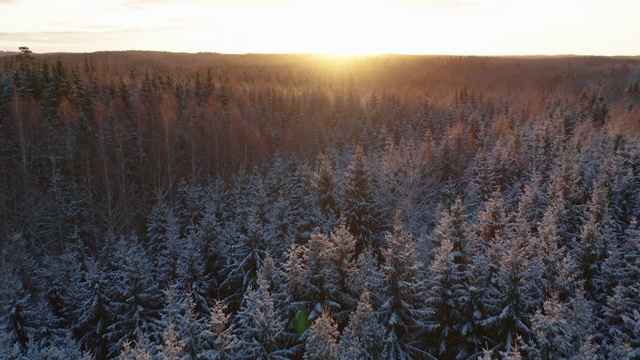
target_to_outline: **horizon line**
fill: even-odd
[[[198,51],[193,52],[162,50],[136,49],[114,50],[109,50],[81,51],[63,51],[41,52],[32,52],[33,55],[49,55],[72,54],[78,55],[85,54],[108,53],[142,52],[153,53],[163,53],[193,55],[205,55],[209,54],[220,55],[278,55],[282,56],[293,55],[304,55],[321,56],[342,58],[365,57],[392,56],[422,56],[445,57],[525,57],[596,57],[619,58],[635,58],[640,57],[640,54],[630,55],[614,54],[616,55],[594,54],[560,53],[552,54],[475,54],[471,53],[467,54],[425,53],[384,53],[358,54],[340,53],[304,52],[234,52]],[[19,50],[0,50],[0,54],[19,54]]]

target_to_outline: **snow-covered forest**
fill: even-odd
[[[21,53],[0,53],[0,277],[0,359],[640,359],[640,59],[629,58],[566,57],[514,58],[388,56],[329,59],[310,55],[237,55],[131,52],[37,55],[22,47]]]

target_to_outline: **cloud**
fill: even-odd
[[[169,27],[139,28],[105,29],[100,27],[89,30],[55,31],[0,32],[0,50],[13,50],[21,46],[29,46],[32,51],[41,53],[52,52],[88,52],[106,50],[128,50],[132,49],[149,50],[162,50],[163,43],[170,34],[184,34],[187,30],[180,28],[168,26]]]

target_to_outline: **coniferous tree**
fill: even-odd
[[[567,246],[576,238],[580,236],[580,227],[584,217],[585,195],[582,186],[583,179],[578,168],[579,161],[578,154],[565,154],[561,163],[551,175],[551,182],[548,189],[548,203],[557,209],[560,227],[558,231],[562,241],[562,245]]]
[[[606,259],[609,254],[609,249],[613,250],[617,242],[612,227],[612,223],[606,191],[606,188],[600,183],[595,187],[590,201],[588,205],[588,219],[582,228],[579,241],[575,249],[575,255],[584,285],[587,296],[592,300],[603,301],[602,296],[606,294],[607,290],[604,285],[598,280],[603,276],[602,268]]]
[[[179,239],[180,235],[178,219],[169,205],[159,201],[152,209],[147,229],[147,234],[152,261],[159,281],[161,286],[167,286],[169,281],[175,277],[176,266],[179,252]]]
[[[527,228],[523,231],[522,227],[516,227],[509,230],[503,237],[498,239],[488,251],[494,251],[498,253],[498,257],[494,259],[500,262],[492,265],[499,268],[495,278],[494,291],[486,294],[485,301],[489,316],[481,322],[491,333],[497,349],[510,353],[516,351],[518,344],[517,339],[522,338],[526,343],[531,335],[531,329],[528,315],[532,303],[531,294],[531,260],[527,252],[527,248],[529,240]]]
[[[636,334],[640,334],[640,286],[637,280],[640,275],[640,233],[636,230],[629,229],[626,233],[625,239],[617,246],[610,250],[610,255],[603,265],[603,270],[607,275],[603,279],[609,286],[616,284],[611,293],[607,298],[602,321],[602,325],[607,329],[605,344],[608,346],[625,347],[629,350],[630,357],[637,357],[640,353],[640,343]]]
[[[81,282],[74,288],[78,290],[76,294],[77,307],[71,311],[73,322],[72,328],[76,337],[83,348],[88,350],[97,358],[105,358],[107,354],[109,341],[106,337],[111,319],[115,314],[111,313],[111,299],[106,277],[105,270],[102,264],[92,259],[88,259],[86,263],[86,271],[83,273]]]
[[[121,360],[149,360],[153,359],[154,352],[153,351],[153,347],[148,338],[142,334],[133,342],[127,341],[123,342],[122,350],[119,354],[118,359]]]
[[[287,287],[287,276],[282,266],[277,265],[275,261],[269,252],[267,252],[264,259],[262,266],[258,272],[257,277],[258,281],[263,279],[267,282],[276,306],[284,311],[289,303],[290,297]]]
[[[573,354],[570,324],[567,318],[568,314],[568,309],[565,304],[559,301],[556,295],[544,302],[543,308],[537,311],[532,318],[532,325],[541,359],[549,359],[570,358]]]
[[[180,350],[176,354],[190,358],[195,358],[201,349],[200,336],[205,327],[205,321],[196,310],[196,305],[190,293],[184,293],[175,285],[171,285],[164,293],[166,298],[161,320],[159,324],[163,332],[160,337],[164,338],[166,346],[172,346],[173,348],[179,345]],[[166,338],[167,334],[173,337],[170,339]],[[168,340],[171,344],[166,343]],[[172,349],[172,353],[176,352]]]
[[[325,232],[328,232],[333,226],[334,222],[338,219],[340,212],[336,198],[337,196],[336,191],[337,187],[333,168],[328,155],[323,153],[318,156],[317,164],[318,168],[314,177],[314,190],[316,191],[321,211],[326,223],[324,227]]]
[[[144,334],[155,336],[160,330],[158,323],[160,316],[160,309],[162,305],[161,293],[151,275],[151,266],[147,254],[135,238],[129,239],[123,237],[116,245],[116,252],[113,260],[114,272],[111,279],[112,295],[109,312],[114,315],[105,335],[110,345],[110,356],[114,356],[119,353],[124,342],[139,338]]]
[[[282,197],[287,200],[282,203],[286,206],[286,211],[284,211],[284,218],[280,220],[276,217],[271,217],[272,222],[276,225],[279,231],[276,231],[276,241],[280,244],[279,248],[274,248],[273,251],[280,255],[289,246],[291,241],[301,242],[309,237],[315,227],[323,225],[321,219],[321,209],[318,205],[316,194],[313,191],[313,172],[307,165],[299,161],[293,160],[287,167],[287,174],[286,178],[282,180],[284,187],[282,193]]]
[[[378,233],[382,226],[379,210],[375,201],[373,189],[374,186],[372,177],[362,147],[357,147],[350,165],[347,171],[347,181],[343,190],[343,210],[342,214],[345,216],[347,227],[356,240],[356,254],[360,253],[364,247],[366,242],[370,241],[377,246],[376,242]]]
[[[432,311],[424,306],[424,281],[422,275],[422,264],[417,258],[417,252],[415,242],[412,236],[405,231],[398,215],[393,233],[388,233],[386,237],[387,248],[382,251],[384,262],[382,267],[383,277],[381,305],[378,312],[384,333],[384,347],[382,351],[382,357],[389,359],[407,359],[427,356],[424,346],[420,341],[431,326],[425,319]]]
[[[565,358],[569,359],[580,358],[588,351],[593,351],[593,344],[594,320],[591,307],[584,297],[583,290],[578,290],[575,295],[566,301],[561,301],[556,293],[545,301],[543,307],[539,309],[532,315],[531,319],[533,334],[537,356],[543,359],[552,359]]]
[[[235,323],[237,324],[236,333],[239,342],[237,350],[231,357],[241,359],[286,359],[292,355],[291,351],[286,348],[287,336],[285,332],[285,323],[279,315],[273,300],[266,280],[262,279],[258,283],[255,291],[251,285],[245,293],[242,305],[235,317]]]
[[[472,276],[470,265],[471,257],[469,253],[470,230],[467,225],[463,212],[462,202],[458,199],[452,206],[450,213],[444,216],[436,229],[436,241],[440,245],[435,251],[435,257],[429,268],[431,279],[427,292],[427,302],[433,310],[431,319],[437,327],[432,335],[436,350],[436,355],[440,358],[463,358],[475,353],[481,344],[481,339],[476,332],[477,328],[472,310],[479,305],[470,303],[471,299],[469,285]]]
[[[254,207],[248,219],[246,226],[246,234],[242,233],[236,234],[237,237],[231,241],[227,248],[227,255],[228,260],[224,270],[227,275],[226,279],[221,285],[230,290],[230,299],[234,301],[239,301],[244,290],[250,285],[255,284],[258,271],[261,266],[266,254],[270,249],[269,244],[269,240],[264,233],[264,225],[259,218],[258,209]]]
[[[477,221],[474,226],[475,240],[472,244],[472,259],[471,266],[472,278],[469,292],[471,303],[476,304],[473,310],[474,316],[470,322],[474,333],[482,340],[482,349],[495,350],[495,330],[486,323],[487,319],[500,313],[501,309],[498,303],[501,296],[501,290],[498,286],[502,265],[504,249],[504,236],[507,226],[507,222],[503,200],[498,194],[494,193],[492,198],[484,203],[484,209],[479,213]]]
[[[336,323],[332,318],[329,311],[325,310],[314,322],[309,331],[306,342],[304,357],[305,360],[338,360],[338,338],[339,334]]]
[[[203,316],[208,315],[209,310],[208,299],[211,280],[206,272],[203,254],[198,250],[200,242],[196,243],[197,239],[190,236],[185,241],[184,246],[178,258],[175,284],[176,290],[180,293],[190,297],[193,301],[195,306],[194,310],[196,314]]]
[[[171,323],[164,329],[164,333],[163,335],[164,341],[158,348],[158,354],[161,359],[166,360],[183,360],[187,358],[185,354],[185,345],[184,340],[181,339],[179,334],[176,328],[176,324]]]
[[[350,289],[353,294],[362,294],[365,290],[371,294],[371,301],[375,309],[377,309],[383,296],[382,286],[383,284],[383,273],[377,258],[370,247],[366,247],[363,252],[359,255],[347,283],[350,285]]]
[[[348,255],[340,253],[346,251],[348,252],[353,250],[353,238],[351,237],[351,245],[346,244],[346,248],[338,249],[336,245],[344,245],[333,241],[329,236],[316,232],[311,237],[305,246],[293,245],[289,252],[286,268],[290,291],[292,296],[292,312],[308,314],[311,321],[321,314],[325,307],[337,312],[345,311],[343,297],[347,295],[343,291],[340,271],[345,271],[348,269],[338,269],[336,262],[340,259],[347,259]]]
[[[64,360],[68,359],[89,360],[94,358],[85,352],[83,353],[79,345],[72,337],[70,331],[65,331],[66,334],[58,338],[38,343],[31,342],[27,352],[24,356],[25,359],[42,360]]]
[[[475,159],[471,166],[467,170],[469,174],[466,175],[468,183],[466,191],[467,199],[466,197],[465,202],[470,209],[475,210],[477,209],[491,197],[494,192],[498,190],[498,185],[497,176],[491,162],[491,155],[485,150],[480,150],[475,157]]]
[[[344,330],[339,344],[338,351],[341,359],[355,358],[362,359],[378,359],[381,353],[384,335],[376,314],[371,303],[370,293],[365,289],[361,294],[356,310],[351,314],[349,324]],[[352,354],[348,356],[345,354]]]
[[[334,301],[338,302],[339,308],[335,310],[335,315],[339,325],[342,326],[346,325],[347,315],[356,305],[357,299],[350,292],[350,287],[347,281],[351,277],[354,270],[354,256],[356,241],[354,237],[347,230],[345,222],[341,219],[340,223],[330,234],[329,240],[334,250],[332,258],[332,264],[339,280],[337,284],[338,288],[335,292],[335,297]]]
[[[237,336],[234,332],[235,328],[235,324],[230,324],[231,314],[226,314],[226,305],[223,301],[217,300],[211,310],[209,321],[206,328],[201,335],[203,348],[198,355],[198,359],[213,360],[219,360],[232,359],[239,345]]]
[[[31,294],[27,292],[21,279],[16,275],[6,272],[3,276],[2,289],[0,292],[0,299],[2,302],[2,311],[0,319],[0,326],[9,339],[9,347],[17,346],[25,353],[29,343],[38,341],[37,337],[39,328],[39,321],[38,306],[34,302]]]
[[[532,278],[535,285],[535,291],[533,294],[539,304],[544,299],[555,293],[562,298],[566,298],[573,292],[575,279],[574,260],[567,248],[561,245],[561,239],[558,233],[560,227],[558,209],[553,206],[549,206],[545,212],[541,221],[537,226],[538,236],[531,236],[531,242],[528,250],[531,254],[531,267],[533,275]],[[524,207],[520,205],[518,219],[526,216]]]

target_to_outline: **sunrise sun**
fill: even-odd
[[[341,0],[327,0],[320,2],[300,0],[290,11],[289,17],[301,19],[297,28],[292,28],[288,38],[281,40],[290,44],[296,44],[300,51],[317,53],[329,55],[365,55],[386,53],[384,38],[387,31],[395,25],[389,16],[391,9],[387,1],[379,0],[348,2]]]

